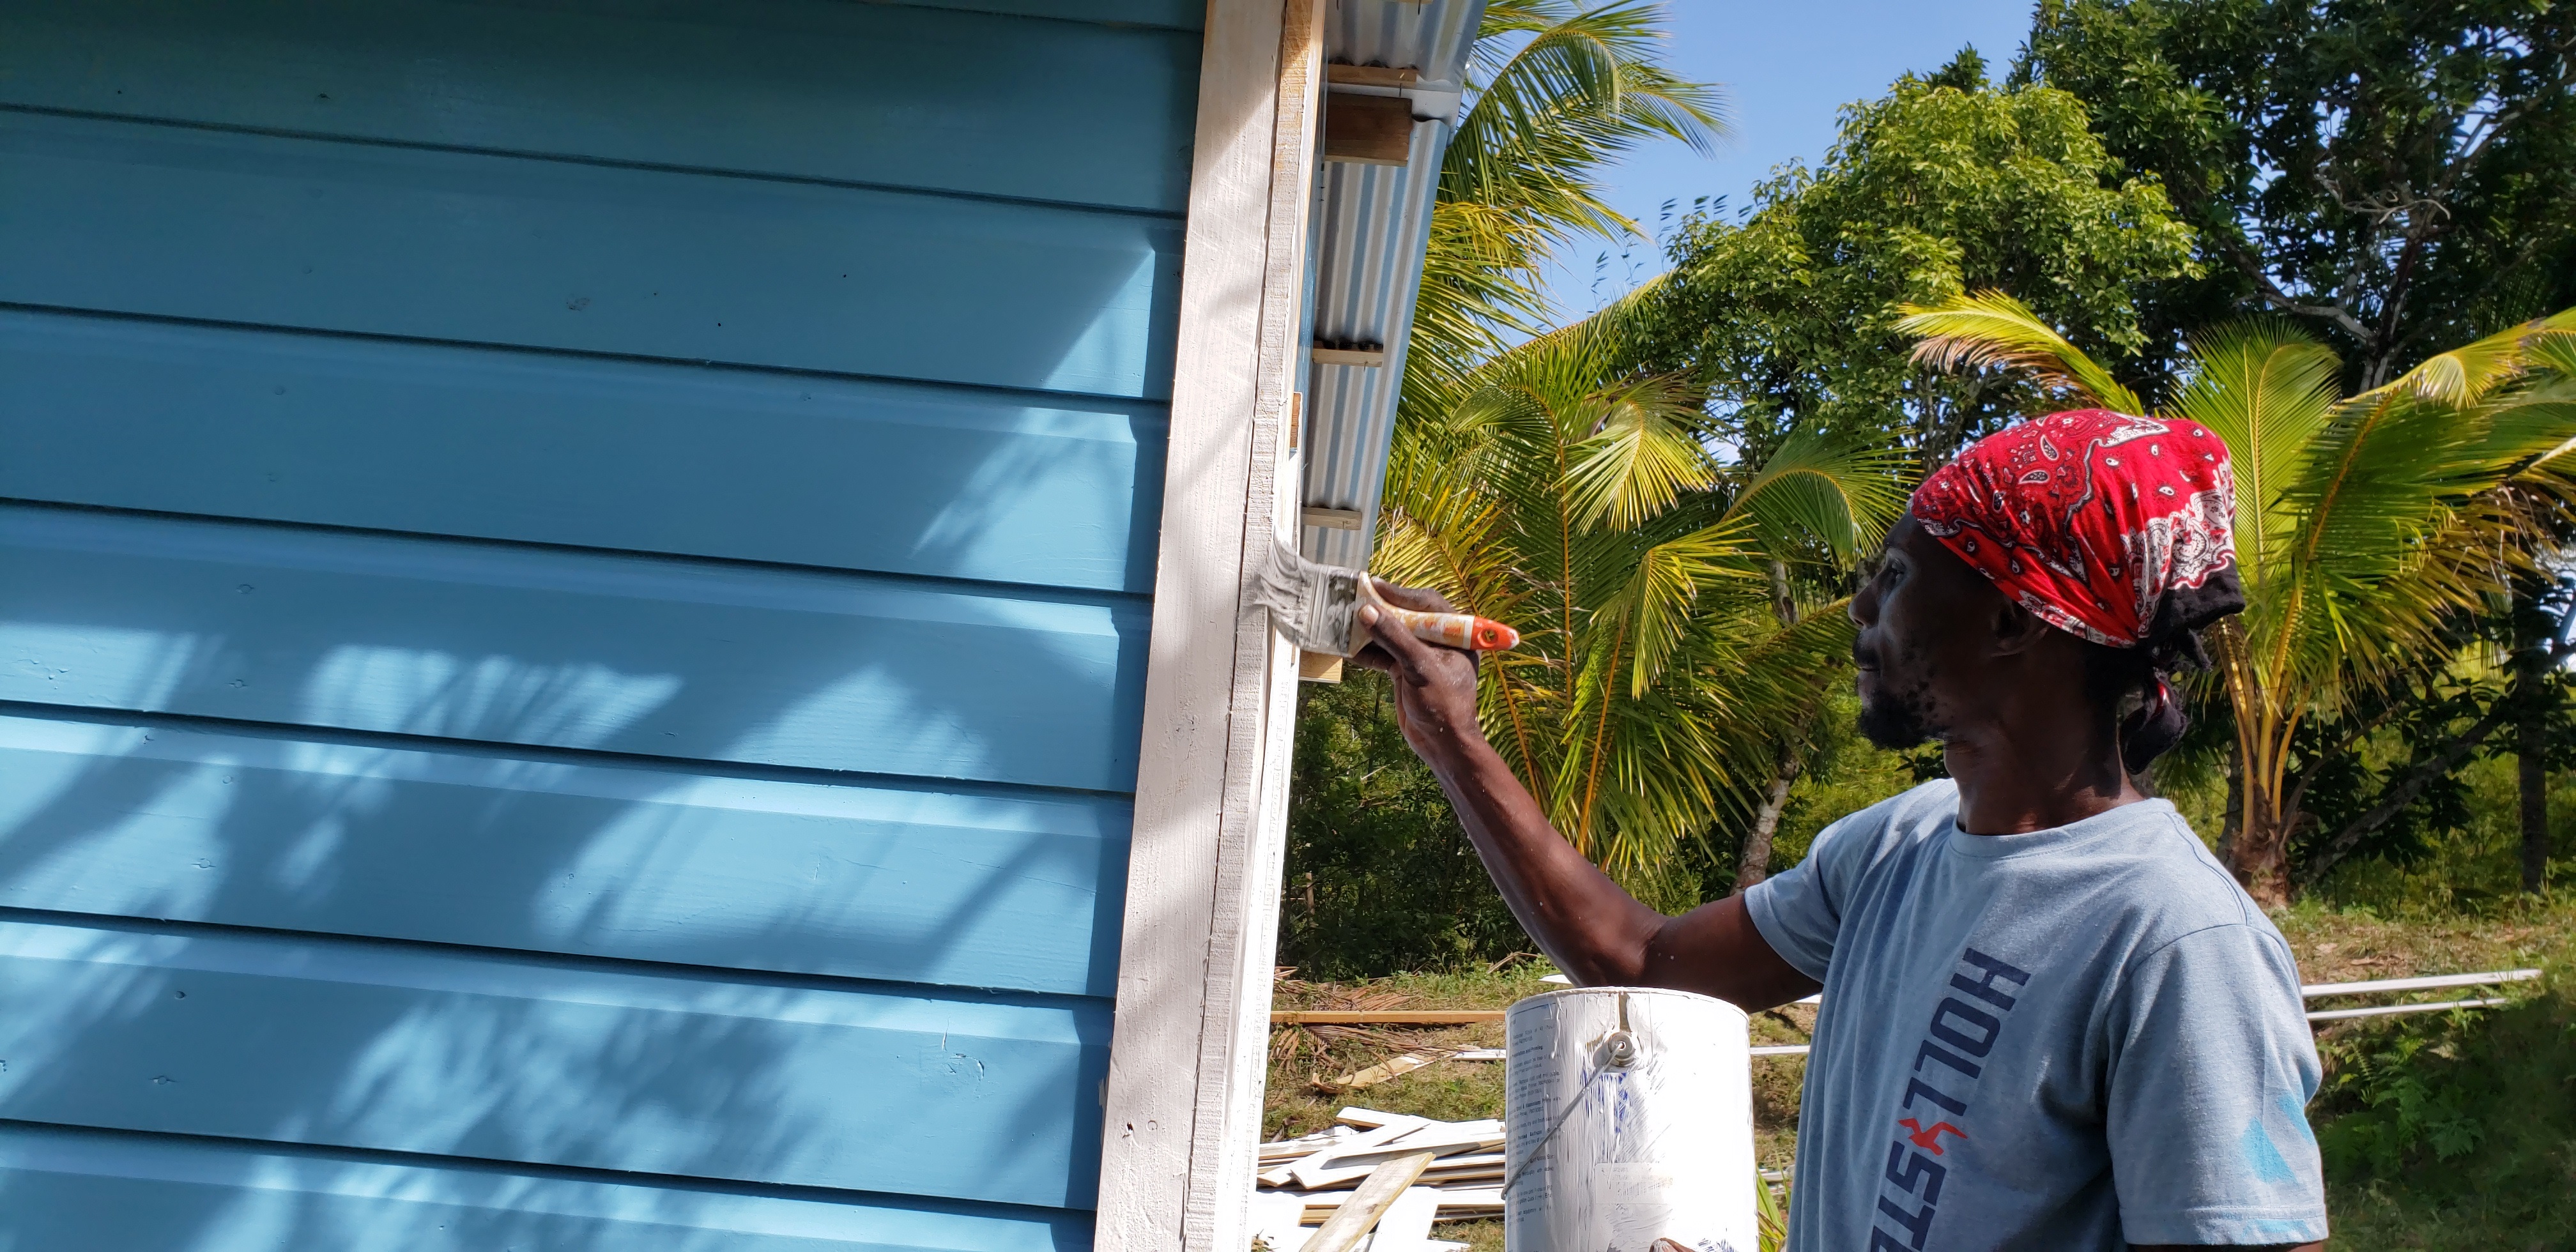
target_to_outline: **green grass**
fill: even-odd
[[[2576,995],[2576,983],[2564,959],[2553,963],[2547,984],[2509,1008],[2358,1023],[2320,1041],[2333,1075],[2312,1112],[2328,1167],[2335,1246],[2362,1249],[2576,1249]]]
[[[2443,913],[2384,918],[2369,910],[2301,906],[2277,918],[2310,983],[2542,965],[2552,976],[2503,1010],[2340,1022],[2319,1035],[2328,1083],[2310,1112],[2327,1153],[2334,1248],[2576,1252],[2576,905],[2505,904],[2476,917]],[[1332,1080],[1408,1050],[1501,1045],[1501,1026],[1418,1031],[1281,1028],[1274,1033],[1264,1137],[1316,1130],[1348,1104],[1455,1120],[1503,1115],[1503,1065],[1487,1062],[1444,1062],[1362,1090],[1336,1091]],[[1496,1008],[1546,989],[1544,963],[1525,962],[1499,972],[1413,974],[1342,984],[1282,982],[1277,1008]],[[1765,1167],[1792,1165],[1802,1059],[1754,1061],[1757,1154]],[[1798,1008],[1754,1017],[1755,1042],[1802,1042],[1813,1013]],[[1444,1223],[1439,1237],[1469,1240],[1477,1252],[1501,1248],[1501,1222]]]

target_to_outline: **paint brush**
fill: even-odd
[[[1271,610],[1276,627],[1303,650],[1348,657],[1369,643],[1370,634],[1358,617],[1358,608],[1366,602],[1402,624],[1419,640],[1480,652],[1513,648],[1520,639],[1515,629],[1473,614],[1426,612],[1395,607],[1379,596],[1370,577],[1362,571],[1310,561],[1283,543],[1273,543],[1269,558],[1256,575],[1254,600]]]

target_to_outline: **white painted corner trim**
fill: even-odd
[[[1104,1133],[1095,1245],[1099,1252],[1238,1252],[1247,1245],[1261,1105],[1298,659],[1248,597],[1246,557],[1297,526],[1292,439],[1292,397],[1301,375],[1305,252],[1321,103],[1324,0],[1209,0],[1186,227],[1171,419],[1113,1038],[1104,1096]]]

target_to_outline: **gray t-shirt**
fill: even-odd
[[[2319,1155],[2303,1111],[2321,1076],[2287,943],[2165,800],[2138,802],[2052,831],[1979,837],[1958,830],[1956,785],[1943,779],[1835,822],[1801,864],[1748,890],[1746,904],[1759,931],[1784,959],[1825,986],[1804,1087],[1789,1252],[2118,1251],[2125,1243],[2269,1245],[2320,1240],[2327,1231]]]

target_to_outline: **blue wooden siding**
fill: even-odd
[[[873,785],[674,771],[590,754],[420,749],[401,739],[317,742],[298,734],[76,721],[50,708],[47,716],[0,716],[0,906],[575,954],[690,965],[1108,997],[1112,993],[1129,812],[1123,797],[918,783]],[[150,802],[112,817],[62,801],[108,772],[125,776],[117,792]],[[508,899],[515,908],[471,907],[483,899]]]
[[[1087,1245],[1142,695],[1198,46],[1199,5],[1182,0],[565,0],[499,5],[450,0],[0,0],[0,766],[0,1245],[37,1249],[1028,1249]]]
[[[753,764],[1122,790],[1133,786],[1147,617],[1142,605],[1116,598],[891,577],[0,504],[0,646],[20,662],[0,669],[0,700]]]
[[[0,155],[14,184],[0,207],[0,260],[16,303],[303,329],[1158,399],[1168,389],[1181,227],[1168,218],[948,197],[928,209],[918,193],[155,125],[136,121],[14,113],[0,116]]]
[[[0,497],[195,514],[1128,592],[1150,591],[1164,426],[1158,402],[931,386],[821,375],[357,339],[0,309]]]
[[[989,1208],[969,1211],[889,1197],[625,1182],[612,1175],[496,1168],[459,1160],[295,1151],[285,1147],[13,1124],[0,1126],[0,1173],[15,1179],[7,1219],[20,1247],[130,1250],[232,1247],[320,1252],[458,1252],[667,1249],[695,1252],[1007,1252],[1087,1244],[1089,1215],[1058,1210]]]

